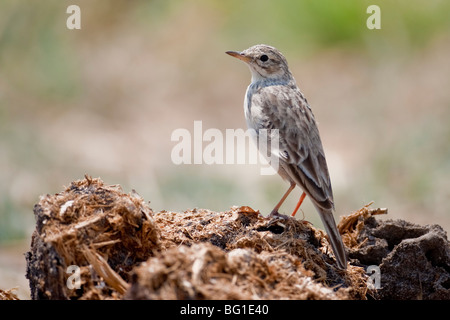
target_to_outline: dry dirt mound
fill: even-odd
[[[118,186],[107,186],[100,180],[87,177],[83,180],[73,182],[66,190],[58,194],[43,196],[35,207],[36,225],[30,250],[27,254],[27,273],[33,299],[350,299],[385,298],[408,299],[421,292],[423,298],[450,298],[450,261],[449,244],[444,231],[438,226],[415,226],[402,221],[378,221],[372,216],[385,211],[366,207],[344,218],[338,226],[349,251],[350,263],[346,271],[337,269],[325,234],[308,223],[290,218],[266,218],[249,207],[234,207],[225,212],[214,212],[207,210],[192,210],[184,212],[153,212],[144,200],[134,192],[125,195]],[[371,265],[377,265],[381,271],[381,288],[368,287],[366,269]],[[420,288],[409,282],[411,277],[421,279]]]

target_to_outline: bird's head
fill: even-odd
[[[275,80],[280,80],[284,79],[288,80],[292,78],[292,76],[288,68],[287,61],[280,51],[271,46],[260,44],[251,47],[241,52],[237,51],[227,51],[226,53],[247,63],[252,73],[252,82],[266,79]]]

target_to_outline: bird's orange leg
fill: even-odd
[[[281,206],[287,197],[295,187],[297,185],[294,183],[292,183],[289,188],[283,196],[279,202],[275,207],[270,214],[270,216],[278,215],[278,210]]]
[[[294,217],[296,214],[301,205],[304,200],[306,196],[306,194],[307,193],[303,192],[291,216]]]

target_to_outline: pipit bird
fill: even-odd
[[[278,174],[290,183],[289,188],[272,211],[270,216],[279,215],[278,210],[292,190],[298,185],[303,191],[299,201],[292,215],[294,216],[304,199],[308,194],[319,214],[330,240],[336,259],[339,268],[346,269],[347,261],[345,249],[333,216],[334,204],[331,184],[325,156],[315,119],[311,109],[306,99],[299,89],[284,57],[276,48],[266,45],[256,45],[241,52],[233,51],[227,51],[226,53],[245,62],[249,67],[253,78],[247,89],[244,102],[244,108],[245,116],[248,127],[255,130],[258,137],[261,129],[271,130],[278,129],[279,141],[279,149],[269,151],[279,159]]]

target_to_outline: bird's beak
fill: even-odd
[[[241,60],[247,63],[252,59],[250,57],[246,55],[241,52],[235,51],[227,51],[226,53],[231,56]]]

